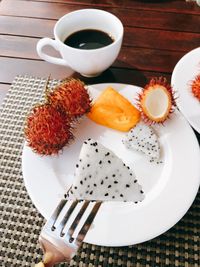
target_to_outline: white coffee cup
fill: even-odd
[[[54,34],[55,40],[48,38],[44,38],[40,40],[37,44],[37,51],[39,56],[43,59],[51,63],[67,66],[71,68],[75,71],[82,74],[83,76],[90,77],[96,76],[98,75],[112,65],[112,64],[116,59],[119,53],[121,47],[123,36],[123,26],[121,22],[117,17],[110,13],[102,10],[96,9],[84,9],[76,11],[67,14],[60,18],[55,25],[54,30]],[[109,35],[115,40],[110,44],[101,48],[85,50],[83,49],[74,48],[64,44],[65,39],[73,33],[84,29],[93,29],[103,31]],[[62,58],[59,58],[48,55],[43,52],[43,46],[51,46],[55,49],[60,52]]]

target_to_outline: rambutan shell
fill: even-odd
[[[65,111],[72,120],[81,116],[90,111],[91,105],[91,101],[87,90],[85,84],[81,81],[77,79],[70,79],[66,81],[57,86],[54,90],[48,93],[47,94],[47,99],[51,105],[64,109]]]
[[[191,85],[191,89],[194,96],[200,101],[200,73],[199,76],[198,74],[192,82]]]
[[[24,132],[29,146],[36,152],[42,155],[47,155],[56,154],[73,138],[72,134],[70,130],[70,126],[69,119],[63,111],[48,104],[45,104],[34,107],[30,114],[28,116],[26,120]]]
[[[173,88],[168,84],[166,79],[164,77],[160,77],[158,78],[152,78],[149,83],[145,86],[139,94],[138,93],[137,105],[141,113],[141,117],[145,123],[150,124],[163,123],[169,118],[171,113],[173,113],[174,109],[176,105]],[[163,111],[159,117],[159,115],[155,116],[154,115],[147,106],[147,98],[152,94],[156,95],[155,92],[157,92],[157,96],[159,91],[160,91],[159,95],[160,95],[161,91],[163,95],[168,102],[167,104],[163,105]],[[156,100],[158,105],[160,104],[158,98],[158,100],[154,99],[154,106],[156,102]]]

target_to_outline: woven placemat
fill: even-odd
[[[41,251],[38,244],[38,236],[42,227],[44,220],[34,207],[24,187],[21,168],[21,157],[24,141],[23,130],[24,118],[32,105],[42,100],[46,79],[37,78],[25,76],[17,76],[14,81],[0,110],[0,196],[0,266],[5,267],[17,266],[15,267],[32,266],[41,259]],[[199,267],[200,263],[199,253],[200,245],[199,232],[200,234],[200,193],[199,193],[190,209],[181,221],[166,233],[150,241],[139,245],[124,247],[102,247],[84,243],[78,253],[69,265],[60,264],[60,266],[95,266],[114,267],[120,266],[147,267],[172,266],[192,267],[190,266]],[[50,82],[50,86],[54,85],[58,82],[54,80]]]

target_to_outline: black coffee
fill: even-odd
[[[66,38],[64,42],[67,45],[74,48],[90,50],[88,49],[96,49],[104,47],[114,42],[114,40],[111,36],[106,33],[102,31],[90,29],[86,30],[82,30],[75,32]]]

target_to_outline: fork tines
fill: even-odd
[[[65,199],[62,199],[55,210],[53,214],[45,226],[50,230],[54,232],[62,238],[66,239],[66,242],[74,243],[78,246],[81,244],[89,229],[100,207],[102,202],[78,201],[79,200],[73,201],[69,201]],[[76,237],[72,238],[76,231],[77,232]]]

